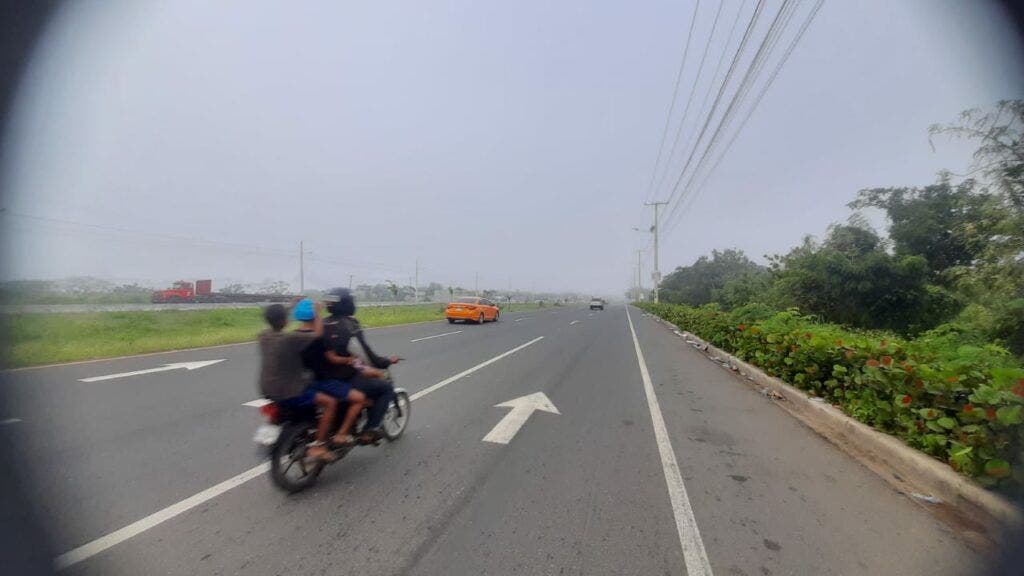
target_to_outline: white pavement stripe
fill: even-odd
[[[19,418],[9,418],[4,420],[0,421],[0,425],[5,425],[18,423],[23,421]]]
[[[55,560],[55,569],[61,570],[87,559],[189,510],[221,494],[269,471],[270,463],[265,461],[259,465],[216,485],[107,535],[58,556]],[[453,382],[533,344],[545,338],[541,336],[431,386],[412,395],[410,401],[416,400]],[[259,406],[267,402],[264,398],[245,403],[246,406]]]
[[[272,403],[272,401],[266,398],[261,398],[244,403],[243,402],[243,406],[247,406],[257,408],[259,408],[268,404]]]
[[[569,326],[574,325],[580,322],[579,320],[575,320],[571,322],[570,321]]]
[[[105,536],[58,556],[55,561],[55,569],[61,570],[87,559],[193,508],[268,471],[270,467],[270,462],[265,462],[236,476],[200,492],[186,499],[174,504]]]
[[[627,319],[633,341],[663,468],[686,568],[687,576],[712,576],[712,572],[671,443],[643,354],[627,307]]]
[[[81,382],[95,382],[134,376],[180,369],[185,369],[191,371],[225,361],[222,359],[203,361],[175,363],[165,365],[160,367],[136,371],[113,374],[101,376],[80,379]]]
[[[415,400],[443,387],[468,375],[501,359],[517,352],[545,338],[541,336],[514,348],[455,375],[418,392],[411,395],[410,399]]]
[[[514,322],[519,322],[528,319],[528,317],[523,317],[525,318],[519,318],[514,320]]]
[[[460,331],[457,331],[439,334],[410,340],[411,343],[435,338],[462,333],[461,329]]]

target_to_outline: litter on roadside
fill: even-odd
[[[931,504],[939,504],[942,502],[939,498],[929,495],[922,494],[918,493],[912,493],[911,496],[912,498]]]

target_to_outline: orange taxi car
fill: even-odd
[[[495,303],[485,298],[475,297],[461,297],[448,304],[445,311],[445,315],[449,323],[454,323],[459,320],[481,324],[487,321],[498,321],[500,313],[499,309]]]

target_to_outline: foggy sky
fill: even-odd
[[[630,228],[651,226],[651,212],[643,208],[693,8],[692,2],[581,2],[396,2],[211,3],[85,2],[67,4],[41,41],[16,101],[14,121],[4,143],[4,278],[56,278],[87,274],[118,280],[207,278],[215,281],[281,279],[298,284],[298,242],[306,242],[306,287],[392,280],[406,284],[419,258],[421,281],[472,287],[478,272],[481,288],[565,289],[618,295],[630,285],[637,250],[650,241]],[[739,247],[753,257],[781,252],[849,215],[846,205],[862,187],[930,184],[939,169],[966,172],[971,147],[941,138],[930,148],[927,126],[952,121],[961,110],[1022,96],[1019,49],[997,11],[980,2],[937,0],[852,2],[829,0],[717,172],[661,242],[662,272],[716,248]],[[705,0],[700,8],[679,97],[685,102],[718,4]],[[727,0],[696,97],[699,104],[734,15],[743,3],[742,30],[754,1]],[[669,184],[683,165],[682,150],[668,162]],[[697,127],[693,109],[684,135]],[[645,276],[650,270],[650,249],[644,255]],[[668,185],[652,196],[668,196]]]

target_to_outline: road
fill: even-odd
[[[250,440],[260,416],[247,402],[256,399],[257,351],[249,344],[11,372],[5,376],[13,396],[0,415],[0,436],[18,441],[19,461],[29,463],[41,513],[51,528],[67,574],[559,574],[823,575],[828,574],[974,574],[984,560],[929,514],[638,310],[616,305],[595,313],[583,308],[550,308],[510,314],[486,326],[428,323],[371,330],[369,337],[379,351],[409,359],[394,369],[398,384],[416,394],[409,429],[401,441],[378,448],[361,448],[326,470],[313,490],[291,497],[272,487]],[[540,391],[556,410],[509,417],[514,408],[495,406]],[[194,369],[150,370],[170,363],[221,361]],[[79,380],[136,371],[148,373],[88,382]]]

